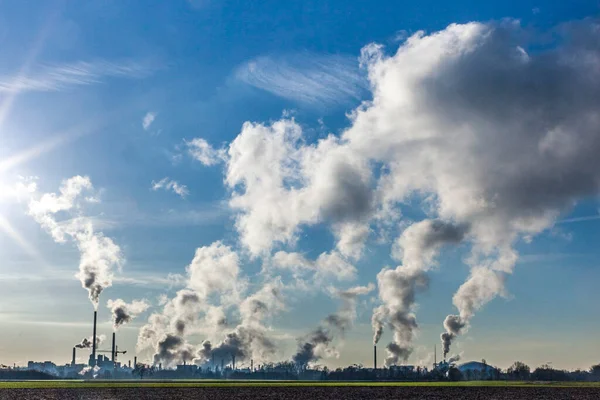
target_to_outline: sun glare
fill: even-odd
[[[0,172],[0,232],[6,235],[26,253],[42,265],[46,266],[46,263],[40,254],[11,223],[8,219],[7,215],[10,203],[21,200],[26,194],[31,192],[35,187],[35,183],[19,182],[16,184],[8,185]]]

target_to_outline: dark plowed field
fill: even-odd
[[[382,399],[424,399],[431,400],[460,399],[503,400],[564,399],[593,400],[600,399],[600,388],[518,387],[256,387],[216,388],[107,388],[94,389],[90,388],[72,389],[1,389],[0,400],[36,400],[41,399],[64,400],[95,400],[99,399],[122,400],[189,399],[228,400],[235,399],[367,399],[371,400]]]

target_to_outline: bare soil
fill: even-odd
[[[198,388],[84,388],[62,389],[0,389],[0,400],[91,400],[108,399],[113,400],[200,399],[217,400],[250,399],[365,399],[373,400],[382,399],[398,399],[457,400],[461,399],[472,400],[527,400],[542,399],[555,400],[562,399],[593,400],[600,399],[600,388],[520,387],[229,387],[212,387]]]

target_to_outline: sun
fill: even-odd
[[[10,205],[20,201],[31,194],[35,189],[35,182],[21,181],[10,184],[0,168],[0,232],[7,236],[27,254],[34,259],[39,262],[45,263],[42,257],[37,250],[19,231],[10,221],[8,217],[10,209]],[[0,161],[1,166],[4,161]]]

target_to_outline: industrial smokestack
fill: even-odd
[[[253,361],[253,359],[251,359],[251,367],[250,368],[251,372],[254,372]]]
[[[138,367],[137,366],[137,356],[134,356],[134,368]]]
[[[113,332],[112,337],[112,355],[111,353],[112,358],[111,359],[114,364],[115,360],[115,346],[116,334],[117,333]]]
[[[96,364],[96,333],[97,315],[97,311],[94,311],[94,315],[93,332],[92,352],[92,356],[91,358],[93,361],[91,366],[95,366]]]
[[[232,370],[235,370],[235,355],[232,355]]]
[[[72,361],[71,365],[74,366],[75,366],[76,362],[76,347],[73,347],[72,354]]]
[[[377,347],[378,346],[374,345],[374,370],[378,369],[377,368]]]

